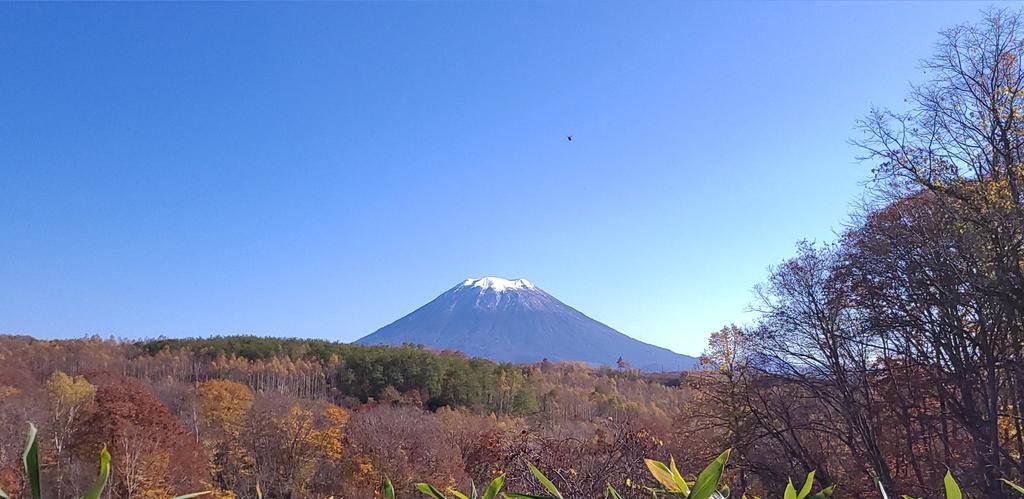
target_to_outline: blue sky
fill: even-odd
[[[247,333],[354,340],[403,315],[469,276],[525,277],[585,313],[639,339],[691,354],[700,352],[709,332],[729,322],[746,322],[752,287],[802,239],[831,240],[863,189],[869,166],[855,162],[854,123],[873,105],[898,107],[943,27],[979,18],[979,3],[802,3],[405,2],[293,4],[0,4],[0,332],[71,338],[88,334],[140,337]]]

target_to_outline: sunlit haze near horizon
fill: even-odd
[[[131,338],[245,333],[354,341],[416,308],[470,277],[524,278],[572,307],[630,336],[687,354],[700,353],[711,330],[750,320],[751,289],[802,240],[832,241],[863,192],[871,165],[857,163],[855,122],[874,105],[898,108],[943,28],[980,19],[981,3],[808,3],[402,2],[398,3],[0,4],[0,327],[0,332],[50,338],[97,334]]]

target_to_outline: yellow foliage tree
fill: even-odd
[[[85,409],[94,403],[96,394],[96,387],[90,383],[82,376],[73,377],[61,371],[55,371],[44,383],[44,388],[50,408],[56,470],[55,493],[60,496],[64,488],[65,477],[63,473],[67,446],[75,429],[77,416]]]
[[[284,447],[280,449],[280,456],[284,461],[291,473],[287,480],[292,490],[300,491],[305,489],[316,473],[319,466],[326,462],[336,461],[342,457],[342,438],[344,429],[349,417],[349,412],[333,404],[324,404],[318,412],[294,405],[284,414],[275,420]]]
[[[212,380],[201,383],[196,390],[196,398],[199,413],[202,423],[229,438],[236,438],[239,434],[253,402],[253,393],[246,385],[228,380]]]
[[[254,395],[248,386],[234,381],[217,379],[204,382],[196,387],[196,403],[202,434],[201,442],[209,457],[214,475],[222,485],[230,487],[252,474],[254,467],[254,459],[245,447],[238,442],[253,404]]]

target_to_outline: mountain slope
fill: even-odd
[[[633,366],[646,370],[681,370],[694,367],[696,359],[631,338],[587,316],[550,295],[524,279],[510,280],[492,277],[469,279],[447,291],[422,307],[356,342],[361,344],[380,345],[420,344],[436,348],[460,350],[468,355],[510,362],[534,362],[546,358],[553,361],[575,361],[614,366],[619,356]]]

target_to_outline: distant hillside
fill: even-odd
[[[550,295],[524,279],[511,280],[489,277],[480,279],[467,279],[413,312],[361,339],[357,343],[371,345],[420,344],[440,349],[460,350],[468,355],[510,362],[535,362],[546,358],[552,361],[580,361],[596,365],[614,366],[620,357],[634,367],[649,371],[674,371],[690,369],[697,364],[695,358],[642,342],[619,332],[587,316]]]

